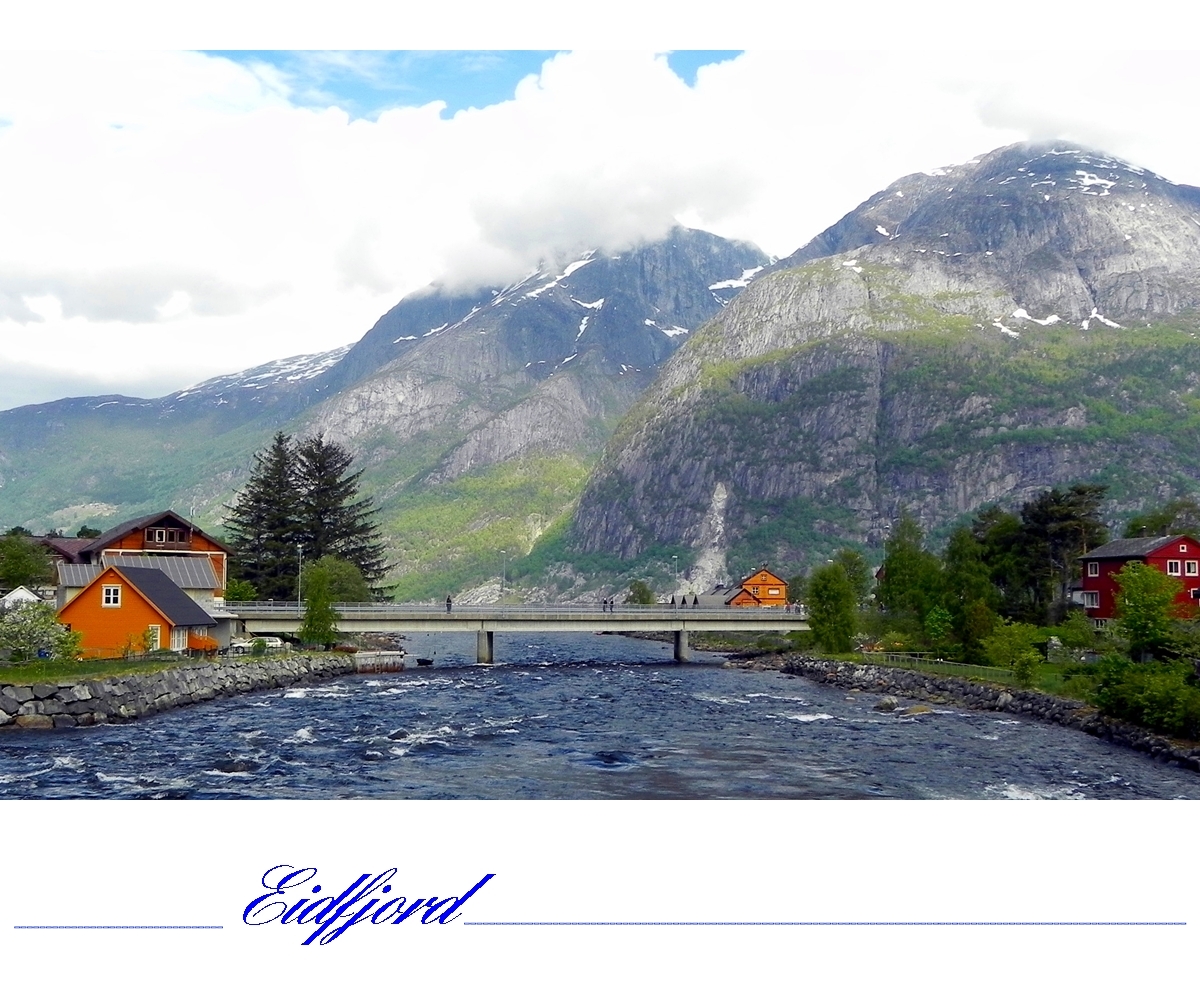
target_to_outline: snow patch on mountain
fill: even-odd
[[[299,355],[270,362],[233,374],[215,377],[191,386],[170,396],[174,399],[180,399],[194,395],[220,392],[238,388],[263,389],[279,384],[309,380],[326,372],[340,361],[351,348],[353,343],[321,353]]]

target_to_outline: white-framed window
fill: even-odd
[[[768,588],[768,595],[779,595],[781,591],[777,588]]]
[[[1098,591],[1086,591],[1082,593],[1083,603],[1085,609],[1095,609],[1099,607],[1099,595]]]
[[[1187,560],[1185,563],[1185,575],[1192,576],[1200,575],[1200,561],[1194,560]]]
[[[1087,567],[1087,575],[1090,577],[1095,577],[1099,575],[1099,562],[1088,562]]]
[[[1188,550],[1186,543],[1180,543],[1179,548],[1179,552],[1182,554],[1186,554]]]
[[[1181,564],[1180,560],[1175,559],[1167,561],[1167,574],[1173,576],[1177,576],[1181,575]]]
[[[158,651],[161,647],[161,625],[153,624],[147,627],[146,643],[149,651]]]
[[[188,637],[187,628],[176,626],[171,629],[171,642],[170,646],[171,650],[177,652],[186,650]]]
[[[121,588],[120,584],[102,585],[102,606],[110,608],[119,608],[121,605]]]

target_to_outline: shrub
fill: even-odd
[[[1110,656],[1099,662],[1094,700],[1101,711],[1130,722],[1179,737],[1200,740],[1200,692],[1190,663],[1179,661],[1138,664],[1120,656]]]

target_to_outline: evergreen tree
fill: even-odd
[[[1106,486],[1078,484],[1063,492],[1056,488],[1044,492],[1022,506],[1021,512],[1023,551],[1035,602],[1040,612],[1036,615],[1041,623],[1065,612],[1070,582],[1078,573],[1078,557],[1108,541],[1108,530],[1099,517]]]
[[[298,563],[297,533],[299,529],[295,453],[292,440],[279,431],[268,449],[255,454],[250,476],[235,504],[231,506],[225,522],[230,538],[235,576],[250,583],[260,599],[286,600],[295,598]]]
[[[949,615],[955,636],[961,646],[963,661],[977,662],[981,656],[980,643],[982,639],[990,634],[996,621],[995,610],[1000,602],[1000,595],[992,581],[991,574],[984,560],[984,548],[968,528],[960,527],[952,533],[943,556],[943,587],[942,602]]]
[[[373,518],[376,513],[370,498],[357,499],[362,470],[350,472],[353,456],[339,444],[328,441],[319,433],[299,443],[296,452],[296,465],[298,540],[306,556],[314,560],[333,555],[352,563],[369,583],[377,582],[387,570],[379,529]]]
[[[882,575],[877,594],[880,604],[893,616],[914,618],[921,627],[928,613],[938,602],[941,575],[939,560],[923,548],[923,533],[917,522],[905,512],[892,531],[887,543]]]

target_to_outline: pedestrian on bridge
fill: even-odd
[[[446,612],[449,614],[452,610],[452,599],[449,594],[446,599]]]

